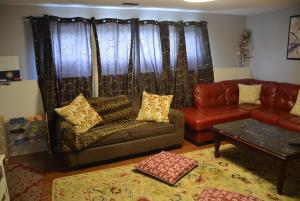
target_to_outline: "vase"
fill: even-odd
[[[238,67],[245,67],[246,65],[245,66],[246,62],[246,57],[245,56],[238,53],[237,54],[237,60],[236,58],[237,62],[236,62]]]

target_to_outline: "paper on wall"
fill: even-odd
[[[0,71],[5,71],[20,70],[19,63],[19,57],[17,56],[0,56]]]

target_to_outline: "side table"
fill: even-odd
[[[5,175],[4,166],[4,162],[5,156],[2,154],[0,154],[0,201],[8,201],[10,200],[9,197],[8,189]]]

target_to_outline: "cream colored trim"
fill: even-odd
[[[96,43],[94,35],[93,27],[91,25],[91,47],[92,65],[92,81],[93,97],[98,97],[99,95],[99,91],[98,74],[97,55],[96,48]]]
[[[248,67],[233,67],[231,68],[214,68],[214,81],[216,82],[225,80],[242,79],[248,79],[252,78],[252,76],[251,69]]]

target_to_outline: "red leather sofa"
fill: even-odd
[[[296,131],[300,133],[300,118],[289,113],[296,101],[300,85],[287,83],[280,83],[272,81],[266,81],[251,79],[244,79],[240,80],[230,80],[207,84],[195,84],[193,97],[194,101],[194,107],[182,109],[185,117],[186,126],[185,137],[196,144],[199,144],[214,140],[210,128],[215,124],[222,123],[245,118],[252,118],[267,123]],[[241,105],[238,104],[239,94],[238,83],[245,84],[262,84],[261,99],[261,105],[250,105],[245,104]]]

